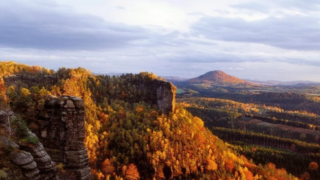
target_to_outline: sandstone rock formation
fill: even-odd
[[[165,82],[159,84],[156,91],[157,95],[157,105],[160,110],[165,114],[167,114],[170,112],[172,112],[175,106],[175,100],[176,88],[169,82]]]
[[[77,97],[69,96],[55,97],[51,96],[46,100],[44,112],[45,116],[44,119],[35,120],[39,126],[36,134],[28,130],[28,137],[38,138],[41,142],[33,143],[19,143],[19,145],[11,141],[9,144],[19,150],[13,154],[12,161],[19,166],[26,178],[34,180],[40,179],[43,180],[58,180],[57,174],[54,162],[61,162],[65,165],[66,170],[75,174],[77,180],[89,180],[91,176],[87,151],[84,144],[85,132],[85,113],[83,100]],[[2,126],[8,127],[7,115],[13,116],[12,112],[0,111],[0,121]],[[7,144],[7,137],[0,137],[2,144]]]
[[[77,176],[77,180],[86,180],[90,179],[90,171],[88,155],[84,144],[85,132],[85,113],[83,100],[77,97],[71,96],[64,96],[59,98],[51,96],[46,100],[45,109],[46,113],[45,120],[39,121],[41,131],[39,139],[43,143],[51,157],[55,162],[61,162],[65,164],[66,168],[70,171],[74,172]]]
[[[26,178],[34,180],[40,180],[40,171],[37,166],[37,164],[34,160],[33,156],[28,152],[23,151],[21,152],[17,152],[13,154],[13,156],[12,160],[15,164],[19,166],[23,173]]]
[[[12,160],[15,164],[19,166],[23,173],[25,177],[31,180],[58,180],[55,164],[51,159],[50,157],[44,149],[41,143],[38,143],[34,145],[29,144],[24,145],[20,145],[21,149],[24,149],[24,151],[20,150],[16,152],[12,155]]]
[[[15,75],[5,76],[4,79],[6,86],[9,87],[9,86],[17,84],[18,82],[22,82],[26,84],[31,87],[32,86],[39,86],[39,84],[55,84],[58,82],[58,78],[55,76],[49,75],[41,76],[37,76],[25,74],[18,74],[20,75]]]
[[[14,163],[19,166],[23,174],[27,179],[38,180],[38,179],[45,180],[58,180],[56,171],[55,164],[45,150],[43,146],[40,142],[33,143],[23,142],[25,143],[19,142],[19,145],[10,139],[10,137],[6,137],[0,136],[0,143],[9,147],[10,146],[14,148],[13,152],[11,156]],[[15,119],[14,115],[12,111],[6,111],[5,115],[0,112],[0,125],[4,127],[8,130],[11,128],[7,119]],[[37,139],[36,135],[27,128],[27,136],[30,138]]]
[[[35,144],[26,144],[20,143],[20,148],[25,151],[31,154],[33,158],[34,161],[32,165],[31,163],[27,166],[23,166],[20,168],[25,169],[26,167],[30,168],[34,168],[34,165],[40,171],[40,175],[41,179],[46,180],[57,180],[59,179],[56,174],[58,174],[56,172],[55,163],[53,162],[51,158],[45,150],[42,144],[42,143],[39,142]],[[25,173],[26,177],[28,174]],[[35,136],[32,132],[33,136]]]
[[[157,105],[159,109],[162,113],[167,114],[173,111],[175,106],[175,102],[176,88],[172,83],[165,81],[157,79],[153,79],[151,80],[143,81],[139,80],[135,80],[131,81],[132,84],[138,87],[139,87],[140,90],[144,92],[143,96],[139,97],[139,101],[144,101],[152,105]]]
[[[157,105],[162,113],[167,114],[173,110],[175,105],[175,101],[176,87],[171,83],[163,80],[157,79],[147,79],[141,78],[143,79],[133,79],[129,82],[137,87],[141,91],[145,93],[141,96],[136,99],[137,102],[144,101],[152,105]],[[4,80],[7,87],[18,84],[18,82],[22,82],[30,87],[33,86],[39,86],[39,87],[50,84],[51,85],[57,84],[58,80],[58,77],[52,75],[38,76],[29,75],[25,74],[19,75],[13,75],[4,77]]]

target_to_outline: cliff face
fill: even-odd
[[[46,115],[45,116],[45,120],[39,122],[41,131],[39,135],[39,140],[43,143],[51,157],[55,162],[60,162],[64,163],[66,167],[69,171],[73,171],[76,175],[78,180],[86,180],[90,179],[90,172],[89,161],[86,149],[84,144],[85,132],[85,113],[83,100],[77,97],[69,96],[63,96],[59,98],[50,96],[46,101],[45,106]]]
[[[136,86],[143,92],[143,95],[138,98],[137,102],[143,101],[147,102],[152,105],[157,105],[161,112],[165,114],[172,112],[175,106],[175,101],[176,87],[172,83],[157,79],[136,79],[128,82]],[[5,84],[7,87],[21,83],[28,85],[29,87],[36,86],[40,87],[46,85],[56,85],[58,81],[57,77],[53,75],[38,76],[28,75],[12,75],[4,77]]]
[[[63,163],[66,170],[71,173],[75,174],[77,180],[89,180],[91,176],[87,151],[84,144],[85,132],[85,112],[83,100],[77,97],[69,96],[55,97],[49,96],[45,103],[45,108],[43,113],[45,117],[40,119],[34,120],[38,127],[38,131],[32,132],[28,130],[29,137],[36,137],[41,141],[34,144],[26,143],[19,143],[19,145],[13,142],[9,142],[20,151],[14,152],[12,160],[16,165],[18,165],[25,177],[31,180],[47,180],[54,180],[58,179],[55,163],[59,162]],[[0,113],[0,123],[4,126],[8,127],[7,118],[6,114],[13,116],[13,112],[6,113],[2,110]]]
[[[157,106],[162,113],[167,114],[173,111],[175,106],[175,102],[176,88],[172,83],[156,79],[152,79],[154,80],[146,80],[148,81],[140,80],[135,80],[131,82],[133,85],[137,86],[144,92],[144,96],[140,97],[140,101],[144,101],[147,102],[152,105],[157,105]]]
[[[26,84],[31,87],[32,86],[37,86],[45,84],[55,84],[58,82],[58,78],[56,76],[50,75],[39,76],[29,75],[12,75],[10,76],[5,76],[4,79],[6,86],[8,87],[12,85],[16,85],[18,82],[22,82]]]
[[[20,144],[20,151],[17,152],[12,155],[12,161],[19,166],[23,173],[25,177],[29,179],[36,180],[58,180],[55,164],[52,160],[51,158],[45,150],[42,144],[42,143],[39,142],[35,144]]]
[[[15,142],[8,137],[0,136],[0,144],[7,147],[11,146],[12,148],[11,150],[12,152],[10,156],[13,163],[17,165],[21,170],[22,174],[28,179],[37,180],[58,180],[57,172],[55,166],[55,164],[44,148],[41,142],[28,143],[26,142]],[[8,131],[10,132],[13,131],[10,126],[8,119],[11,121],[16,118],[13,112],[9,111],[0,111],[0,125]],[[34,139],[37,139],[36,135],[27,128],[27,136]]]
[[[172,83],[166,82],[161,82],[163,83],[159,83],[156,87],[157,99],[157,105],[158,107],[163,113],[168,114],[168,113],[173,111],[175,106],[175,101],[176,87],[171,84]]]

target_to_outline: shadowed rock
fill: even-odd
[[[174,110],[175,104],[176,87],[171,83],[163,80],[155,79],[135,79],[131,81],[130,82],[143,92],[141,97],[138,98],[139,101],[144,101],[150,104],[151,105],[157,105],[157,106],[162,113],[167,114],[168,114]]]
[[[18,151],[12,155],[12,160],[15,164],[19,166],[22,171],[24,176],[28,179],[36,180],[41,179],[40,172],[35,161],[34,160],[33,155],[32,157],[31,153],[23,151],[21,152]]]
[[[46,148],[52,159],[56,162],[60,162],[64,163],[68,171],[72,171],[77,175],[77,179],[82,180],[90,180],[90,172],[89,161],[87,151],[84,144],[85,132],[85,114],[84,103],[82,99],[77,97],[71,96],[65,96],[59,97],[49,96],[45,103],[45,108],[46,116],[45,120],[39,121],[41,132],[39,135],[41,140]]]

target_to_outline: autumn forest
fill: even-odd
[[[45,121],[48,99],[52,97],[78,97],[83,100],[85,109],[84,144],[90,169],[90,179],[100,180],[111,179],[119,180],[124,179],[132,180],[145,179],[180,179],[263,180],[320,179],[318,165],[320,161],[320,97],[316,93],[310,94],[309,91],[317,92],[317,87],[291,89],[287,87],[279,88],[257,85],[216,72],[184,82],[168,81],[152,73],[144,72],[137,74],[125,74],[118,76],[96,75],[83,68],[72,69],[62,68],[56,71],[37,66],[30,66],[13,62],[0,62],[0,107],[1,117],[5,117],[5,125],[0,126],[0,179],[28,179],[25,174],[11,159],[15,153],[21,151],[18,147],[10,145],[9,141],[13,143],[24,143],[31,147],[44,139],[43,126],[38,122]],[[61,179],[77,179],[78,175],[74,173],[70,167],[61,162],[55,162],[56,175]],[[172,104],[168,111],[160,108]],[[30,132],[38,136],[29,136]],[[163,99],[159,106],[159,98]],[[159,92],[164,92],[160,97]]]

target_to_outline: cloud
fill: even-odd
[[[268,1],[250,2],[240,3],[229,6],[236,9],[250,10],[257,11],[258,11],[266,13],[270,11],[277,10],[298,10],[304,12],[302,13],[307,13],[317,11],[319,11],[320,6],[320,2],[317,0],[310,0],[307,2],[304,0],[279,0],[275,1]]]
[[[308,0],[307,2],[304,0],[277,0],[279,1],[274,1],[274,6],[279,6],[290,9],[290,8],[295,9],[297,9],[305,11],[318,11],[320,7],[320,2],[317,0]]]
[[[260,20],[252,21],[246,21],[242,19],[215,17],[211,17],[207,16],[200,19],[199,21],[192,25],[192,33],[196,36],[203,36],[210,39],[217,40],[238,42],[257,43],[265,44],[271,46],[288,49],[303,50],[320,50],[320,19],[318,18],[306,16],[286,16],[282,18],[271,17]]]
[[[141,27],[107,22],[97,17],[91,15],[74,12],[72,8],[57,5],[53,6],[50,4],[38,4],[34,6],[28,4],[18,3],[14,1],[9,1],[0,6],[0,46],[4,47],[23,48],[45,49],[76,50],[90,50],[111,48],[115,48],[125,46],[129,43],[138,40],[142,40],[148,38],[148,31]]]
[[[81,66],[98,73],[116,72],[121,73],[146,71],[153,72],[159,75],[174,75],[188,77],[195,77],[208,71],[226,68],[225,71],[233,72],[242,77],[263,77],[262,73],[267,74],[271,72],[276,77],[288,72],[292,73],[292,77],[301,78],[301,69],[305,68],[302,72],[317,74],[320,64],[319,58],[320,34],[319,17],[313,9],[318,8],[317,1],[313,0],[303,5],[301,0],[260,1],[256,3],[238,4],[230,7],[230,0],[227,7],[216,8],[220,13],[210,8],[200,13],[191,13],[198,11],[191,8],[185,11],[189,19],[188,23],[194,22],[188,30],[188,25],[182,29],[169,28],[162,23],[174,24],[176,27],[175,21],[167,21],[160,18],[160,23],[148,24],[153,16],[146,16],[145,12],[151,9],[146,8],[141,12],[139,8],[132,11],[125,0],[122,4],[114,4],[107,2],[103,6],[109,5],[117,11],[108,11],[106,21],[101,14],[93,12],[94,6],[88,7],[80,2],[75,7],[73,1],[69,1],[69,6],[62,6],[50,0],[37,0],[25,1],[11,0],[0,3],[0,44],[1,60],[10,60],[57,69],[62,66],[71,67]],[[131,19],[122,14],[133,16],[132,12],[139,14],[137,21],[130,23]],[[174,17],[175,13],[166,13],[166,17]],[[121,17],[127,21],[121,21],[136,26],[120,23]],[[202,9],[206,5],[202,4],[197,9]],[[92,13],[96,15],[85,14],[80,12]],[[80,9],[75,9],[80,6],[86,10]],[[156,13],[154,17],[162,16]],[[303,12],[299,14],[295,10]],[[158,7],[156,3],[153,7]],[[147,21],[142,21],[147,17]],[[102,6],[102,15],[104,10]],[[112,20],[113,16],[117,17]]]
[[[265,4],[261,3],[257,3],[247,2],[248,3],[243,3],[232,5],[230,6],[233,8],[243,10],[249,10],[258,11],[266,13],[268,10],[267,6]]]

